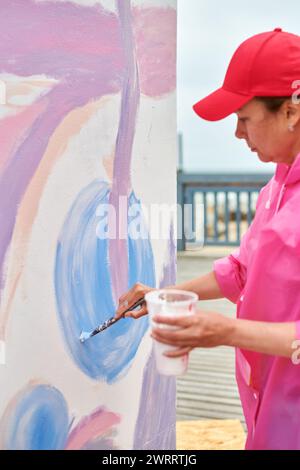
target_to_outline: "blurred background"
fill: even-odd
[[[224,3],[217,0],[178,0],[178,128],[183,138],[183,161],[184,169],[189,172],[223,172],[227,173],[252,172],[273,172],[274,164],[261,163],[255,153],[251,153],[244,143],[234,137],[236,119],[235,115],[218,122],[206,122],[197,117],[192,110],[192,105],[199,100],[222,85],[227,67],[234,52],[241,42],[253,35],[279,27],[288,32],[300,34],[300,0],[252,0],[248,2],[243,2],[236,0],[228,0]]]

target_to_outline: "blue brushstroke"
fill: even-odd
[[[27,389],[18,397],[11,416],[6,417],[6,431],[5,448],[8,450],[56,450],[63,449],[67,440],[69,425],[68,411],[67,404],[63,396],[58,390],[51,386],[45,385],[36,385]]]
[[[57,303],[57,309],[67,347],[73,359],[79,368],[88,376],[94,379],[103,379],[109,383],[113,382],[126,372],[135,356],[142,338],[148,327],[148,321],[147,316],[138,321],[131,319],[123,319],[115,325],[82,344],[79,340],[81,330],[89,331],[113,315],[116,308],[112,295],[110,269],[108,254],[108,240],[97,237],[97,226],[100,221],[96,211],[100,204],[109,202],[110,187],[106,182],[96,180],[80,192],[76,200],[72,206],[66,219],[59,238],[56,255],[55,278],[55,287]],[[128,261],[129,265],[128,290],[134,283],[139,282],[155,287],[154,259],[149,239],[142,239],[134,240],[128,237]],[[132,192],[128,201],[128,207],[141,204]],[[128,225],[135,218],[131,214],[128,218]]]

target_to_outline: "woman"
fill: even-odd
[[[196,292],[201,300],[225,297],[237,304],[237,319],[228,318],[219,313],[199,310],[194,317],[171,319],[156,317],[155,322],[180,326],[178,331],[155,328],[151,334],[157,341],[177,346],[177,350],[169,353],[169,357],[178,357],[197,347],[213,347],[225,344],[236,348],[236,376],[248,430],[246,449],[300,449],[300,369],[298,358],[300,339],[300,107],[297,94],[300,82],[300,37],[278,29],[254,36],[242,43],[235,53],[229,65],[223,86],[218,90],[196,104],[193,108],[199,116],[210,121],[222,119],[232,113],[237,115],[236,137],[245,140],[251,151],[256,152],[261,161],[277,163],[275,175],[259,194],[254,221],[242,239],[240,248],[229,256],[216,261],[211,273],[177,286],[179,288]],[[121,297],[117,315],[121,315],[125,308],[151,289],[146,286],[136,285]],[[144,309],[138,313],[131,312],[128,316],[136,318],[148,312]]]

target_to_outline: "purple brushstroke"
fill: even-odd
[[[176,449],[176,412],[175,408],[176,394],[176,380],[172,377],[162,376],[158,374],[156,367],[154,354],[152,350],[144,371],[143,383],[140,401],[139,412],[135,428],[135,432],[133,450],[150,449],[157,449],[172,450]],[[169,261],[164,265],[162,278],[160,282],[160,288],[170,285],[174,285],[176,281],[176,245],[174,241],[174,231],[172,222],[170,230],[170,237],[168,255]]]
[[[139,105],[140,95],[139,83],[132,26],[132,17],[130,0],[118,0],[117,4],[121,26],[122,38],[122,42],[124,47],[125,63],[125,68],[123,76],[121,111],[120,119],[115,152],[115,160],[113,177],[112,190],[110,194],[109,203],[114,206],[116,214],[116,220],[120,220],[119,201],[120,196],[126,197],[128,206],[128,198],[131,185],[130,171],[137,113]],[[121,295],[127,288],[128,282],[128,240],[119,238],[118,233],[116,238],[109,241],[109,257],[112,268],[112,285],[115,302]]]

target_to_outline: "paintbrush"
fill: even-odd
[[[135,309],[140,306],[145,302],[144,298],[139,299],[139,300],[126,310],[123,313],[119,318],[112,317],[100,325],[90,332],[82,331],[79,338],[80,342],[83,343],[90,338],[94,336],[103,331],[117,322],[122,318],[124,318],[125,313],[126,313]]]

